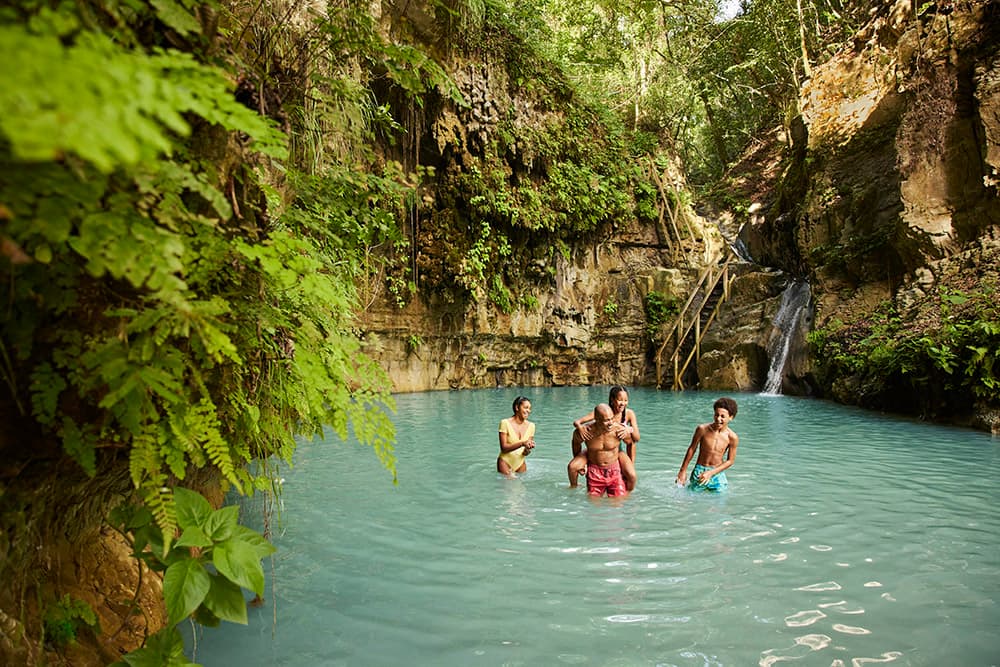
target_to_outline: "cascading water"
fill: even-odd
[[[771,395],[781,394],[784,369],[793,337],[798,329],[803,316],[808,312],[811,300],[811,290],[807,281],[794,281],[783,292],[781,304],[772,324],[779,332],[769,346],[770,365],[763,393]]]

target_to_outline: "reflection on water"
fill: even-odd
[[[710,420],[713,395],[634,390],[630,398],[642,428],[636,493],[624,500],[592,499],[565,484],[571,420],[606,398],[606,388],[531,389],[537,446],[524,474],[510,480],[495,474],[496,424],[506,414],[515,391],[469,391],[398,396],[398,487],[366,449],[336,441],[303,443],[286,477],[277,555],[264,609],[250,609],[250,627],[231,625],[199,632],[197,660],[206,665],[772,665],[793,660],[805,665],[989,665],[1000,657],[1000,519],[997,514],[998,441],[986,434],[913,422],[802,399],[737,394],[740,447],[727,495],[692,494],[672,482],[696,423]],[[951,474],[973,464],[974,476]]]

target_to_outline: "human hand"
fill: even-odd
[[[686,485],[687,481],[687,474],[683,473],[678,475],[675,480],[678,485],[682,486]]]
[[[593,435],[590,423],[579,425],[578,430],[580,433],[582,438],[585,442],[591,440]]]
[[[714,474],[711,470],[706,470],[701,473],[698,478],[702,484],[706,484],[710,480],[711,480]]]
[[[625,424],[618,423],[614,425],[613,431],[614,435],[621,440],[625,439],[630,433],[631,429]]]

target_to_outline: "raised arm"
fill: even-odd
[[[590,426],[593,422],[595,418],[593,411],[584,416],[573,421],[574,431],[571,443],[571,447],[574,458],[581,453],[584,442],[589,441],[592,436]]]
[[[594,421],[595,417],[594,413],[591,411],[586,415],[573,421],[574,430],[575,429],[581,432],[585,440],[589,433],[588,425]]]
[[[626,418],[627,424],[631,427],[630,438],[633,443],[637,444],[640,439],[639,429],[636,416],[633,410],[629,409],[626,414]]]

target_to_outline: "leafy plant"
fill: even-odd
[[[99,620],[93,608],[88,604],[67,594],[62,596],[55,604],[47,608],[44,617],[44,636],[45,642],[59,649],[75,641],[81,629],[86,628],[99,635],[101,631]]]
[[[811,333],[809,339],[821,373],[834,377],[853,377],[858,388],[856,400],[867,405],[900,409],[921,407],[925,409],[962,409],[975,398],[992,402],[1000,399],[1000,314],[993,299],[995,287],[985,284],[976,295],[944,290],[917,311],[901,316],[891,303],[885,303],[873,316],[850,323],[834,322]],[[900,392],[899,387],[908,388],[910,392]]]
[[[673,318],[679,313],[680,305],[677,299],[651,289],[644,297],[644,310],[646,318],[646,332],[651,340],[655,338],[661,325]]]
[[[203,624],[213,626],[222,620],[247,624],[246,603],[241,589],[251,590],[259,596],[264,594],[264,575],[261,560],[275,551],[274,547],[258,533],[238,523],[239,507],[233,504],[216,510],[198,493],[182,487],[174,487],[173,492],[178,538],[174,540],[165,535],[148,508],[132,505],[122,505],[113,512],[109,520],[130,542],[134,556],[154,572],[162,573],[169,629],[191,616]]]
[[[352,314],[360,307],[355,285],[381,273],[387,249],[402,242],[395,215],[415,182],[390,161],[375,169],[362,145],[370,136],[367,91],[335,80],[341,63],[346,83],[362,58],[385,65],[405,91],[449,90],[443,71],[415,49],[398,49],[383,41],[364,8],[350,8],[347,15],[322,16],[304,41],[343,37],[342,50],[322,51],[302,68],[316,79],[303,82],[295,101],[267,71],[293,43],[276,28],[254,32],[239,15],[223,13],[222,24],[252,36],[274,59],[232,53],[224,58],[193,13],[195,2],[31,3],[0,10],[0,55],[6,63],[0,99],[0,252],[6,265],[0,281],[7,299],[0,330],[1,374],[10,391],[7,409],[33,421],[33,439],[56,442],[92,478],[126,472],[140,506],[121,509],[112,520],[132,540],[134,556],[162,575],[171,626],[124,659],[128,664],[186,664],[176,622],[190,616],[201,622],[246,621],[241,588],[263,592],[261,561],[273,548],[259,535],[237,524],[235,507],[214,510],[185,484],[197,470],[208,469],[237,493],[274,492],[266,468],[251,463],[273,457],[290,460],[298,438],[330,430],[368,445],[394,475],[392,401],[385,372],[362,353]],[[300,145],[290,158],[283,125],[291,117],[343,139],[327,153]],[[330,128],[324,108],[337,108],[359,123]],[[37,464],[27,438],[25,450],[8,452],[15,467]],[[82,626],[54,624],[52,641]],[[73,605],[62,615],[88,623],[83,610]],[[1,514],[5,534],[17,521]]]

